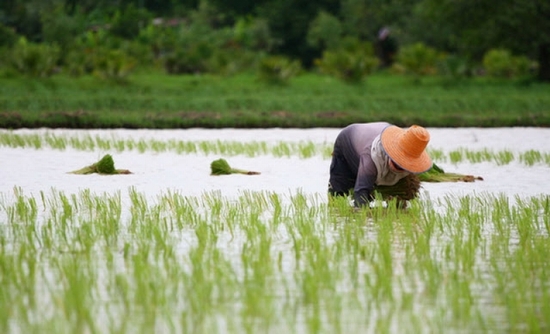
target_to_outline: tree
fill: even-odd
[[[491,0],[423,0],[416,8],[416,14],[414,18],[416,26],[431,34],[433,39],[475,59],[479,60],[488,49],[495,48],[506,48],[515,53],[539,59],[539,80],[550,81],[550,25],[550,2],[546,0],[502,0],[498,2]]]
[[[300,59],[303,65],[307,67],[312,65],[314,59],[319,56],[319,50],[311,46],[307,43],[307,34],[310,24],[321,10],[334,15],[338,13],[339,5],[339,0],[320,0],[316,1],[304,0],[272,0],[268,1],[258,8],[258,14],[268,21],[270,28],[275,38],[281,41],[281,43],[276,51],[291,57]]]

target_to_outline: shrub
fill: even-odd
[[[75,39],[68,51],[63,60],[64,69],[71,75],[76,76],[93,73],[95,69],[96,58],[107,49],[112,48],[114,43],[112,36],[111,38],[105,29],[94,29],[85,32]]]
[[[364,78],[373,72],[379,63],[378,59],[374,55],[372,44],[366,43],[361,43],[355,40],[349,39],[342,43],[342,47],[336,50],[328,50],[324,52],[322,58],[315,61],[316,66],[320,69],[321,72],[338,78],[349,83],[358,83],[364,80]]]
[[[259,61],[257,72],[258,80],[271,84],[286,84],[289,80],[300,72],[301,68],[300,62],[296,60],[290,60],[289,58],[282,56],[266,56]]]
[[[442,58],[438,63],[438,71],[443,77],[443,78],[448,80],[448,83],[455,82],[465,78],[469,76],[471,72],[471,69],[467,59],[461,57],[457,55],[449,55]]]
[[[529,72],[531,66],[531,62],[527,57],[521,56],[513,56],[507,49],[491,49],[483,56],[483,66],[489,76],[497,78],[509,78],[527,75]]]
[[[148,46],[150,49],[154,58],[158,59],[174,49],[176,45],[176,34],[175,29],[161,25],[150,24],[144,28],[140,30],[139,34],[136,40],[140,44]]]
[[[17,42],[18,38],[17,34],[16,34],[15,30],[0,23],[0,47],[5,47],[9,48],[11,47]]]
[[[259,51],[269,52],[279,45],[280,41],[273,37],[267,20],[259,18],[239,18],[236,22],[233,28],[233,36],[236,42],[243,47],[247,49]]]
[[[226,48],[215,50],[207,63],[208,72],[223,75],[230,75],[249,70],[255,69],[258,63],[259,53],[254,51],[236,48]]]
[[[174,34],[173,45],[166,45],[165,55],[163,57],[164,67],[169,74],[173,74],[200,73],[209,72],[209,62],[216,50],[223,49],[226,45],[230,44],[232,33],[231,29],[219,29],[215,30],[208,26],[201,23],[193,23],[189,25],[182,25]]]
[[[330,49],[335,49],[338,47],[341,40],[342,28],[340,21],[332,15],[323,11],[322,10],[311,23],[307,35],[307,43],[311,46],[323,49],[327,48]]]
[[[73,43],[76,38],[85,32],[86,23],[85,19],[79,16],[68,16],[60,7],[52,12],[46,11],[41,15],[42,33],[43,42],[54,43],[59,46],[64,52]]]
[[[398,63],[403,68],[405,72],[413,75],[418,81],[421,76],[433,74],[437,73],[436,65],[439,58],[438,52],[434,49],[420,42],[401,48],[398,54],[397,59]]]
[[[126,39],[132,39],[138,36],[141,29],[145,28],[150,22],[152,14],[143,8],[138,8],[132,4],[128,4],[123,10],[117,10],[112,19],[112,24],[109,31],[116,36]]]
[[[94,63],[94,71],[93,73],[101,78],[118,82],[124,82],[129,74],[132,72],[136,64],[136,60],[120,50],[104,50],[97,54]]]
[[[57,45],[41,44],[37,44],[29,42],[22,36],[14,46],[11,52],[11,56],[9,61],[12,67],[19,73],[35,77],[47,77],[52,75],[56,71],[57,63],[60,58],[60,50]]]
[[[197,43],[178,48],[173,52],[165,56],[164,61],[164,66],[167,73],[172,74],[189,74],[207,72],[207,61],[210,57],[212,53],[212,48],[207,42],[199,42]]]

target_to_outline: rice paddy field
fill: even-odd
[[[331,147],[339,129],[319,128],[314,129],[216,130],[195,129],[179,130],[0,130],[0,333],[524,333],[547,333],[550,329],[550,196],[547,188],[550,163],[550,128],[429,128],[432,138],[428,149],[436,163],[447,171],[481,176],[484,180],[471,183],[423,183],[421,196],[405,209],[395,209],[392,203],[376,202],[369,208],[353,210],[348,199],[328,200],[326,194]],[[106,154],[112,155],[116,167],[131,170],[129,175],[76,175],[68,173],[96,162]],[[210,175],[210,163],[224,157],[233,167],[258,171],[259,175]]]

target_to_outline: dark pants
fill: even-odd
[[[330,167],[330,175],[328,189],[329,194],[335,196],[347,196],[354,187],[356,182],[356,173],[353,173],[349,167],[343,156],[337,155],[333,153],[333,155]]]

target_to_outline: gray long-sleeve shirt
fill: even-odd
[[[362,123],[352,124],[343,129],[337,137],[334,147],[334,155],[342,157],[347,163],[351,171],[356,176],[356,180],[354,188],[354,195],[355,205],[359,206],[369,201],[376,184],[377,176],[377,168],[371,156],[371,150],[372,144],[376,137],[390,124],[386,122],[376,122],[372,123]]]

